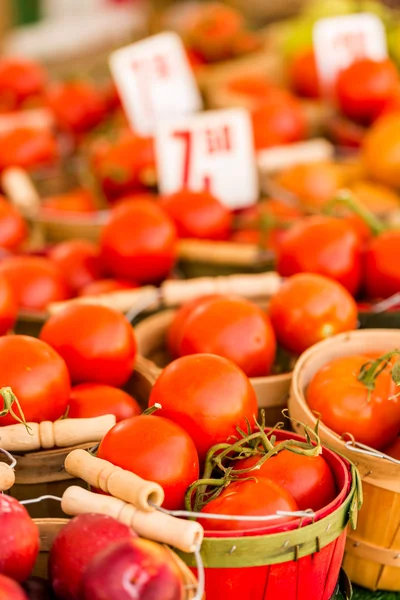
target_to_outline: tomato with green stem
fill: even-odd
[[[227,441],[229,437],[236,434],[236,426],[246,429],[247,422],[252,422],[258,411],[257,401],[255,392],[249,380],[242,370],[232,362],[222,357],[209,354],[194,354],[194,355],[182,357],[169,364],[162,372],[154,384],[150,395],[149,406],[160,404],[159,414],[179,424],[187,431],[194,441],[201,460],[204,460],[208,451],[214,444]]]
[[[400,431],[400,397],[397,392],[397,368],[393,362],[397,352],[392,352],[373,360],[363,355],[347,356],[335,359],[327,364],[315,374],[307,389],[306,399],[310,408],[321,415],[322,422],[339,435],[350,434],[356,441],[381,451],[393,442]]]
[[[267,478],[261,478],[257,480],[231,482],[221,493],[218,497],[208,503],[200,512],[205,516],[197,519],[206,531],[242,531],[262,528],[271,525],[278,526],[289,522],[294,518],[288,515],[279,517],[270,521],[249,521],[237,519],[227,520],[222,520],[207,518],[207,514],[215,514],[229,516],[264,516],[275,515],[277,511],[297,512],[299,508],[293,496],[283,487],[277,483]]]
[[[259,455],[239,460],[234,465],[234,470],[241,470],[254,469],[238,475],[241,479],[250,477],[254,477],[259,480],[265,477],[280,485],[292,495],[300,510],[312,509],[314,512],[328,505],[336,497],[336,484],[331,470],[328,464],[322,456],[307,456],[284,448],[276,454],[269,457],[259,468],[255,469],[260,460],[261,456]]]
[[[104,306],[85,304],[73,304],[52,315],[44,325],[40,333],[40,338],[54,348],[64,359],[68,367],[73,383],[95,382],[118,387],[125,384],[132,374],[136,353],[136,341],[132,327],[123,314]]]
[[[270,319],[278,340],[284,349],[296,354],[300,354],[317,342],[342,332],[356,329],[358,317],[357,304],[349,292],[339,283],[321,275],[306,273],[300,273],[287,279],[278,291],[271,299],[269,310]]]
[[[0,387],[11,388],[19,403],[20,410],[16,402],[12,407],[14,413],[23,420],[30,422],[55,421],[65,415],[70,395],[70,380],[67,367],[61,356],[48,344],[40,340],[22,335],[0,337]],[[16,424],[16,420],[10,412],[0,418],[0,426]]]
[[[193,441],[187,432],[177,424],[157,414],[155,415],[142,415],[122,421],[112,428],[105,436],[100,444],[97,456],[134,473],[140,477],[160,484],[165,492],[165,499],[163,506],[168,509],[182,509],[184,505],[184,498],[187,487],[199,478],[199,464],[198,455]]]
[[[241,368],[248,377],[254,377],[265,376],[269,374],[275,359],[276,349],[276,341],[274,332],[269,318],[265,311],[250,301],[236,296],[211,297],[194,308],[185,320],[181,334],[178,351],[181,356],[196,354],[215,354],[229,359]]]

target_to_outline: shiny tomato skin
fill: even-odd
[[[231,211],[226,207],[214,196],[208,192],[192,192],[188,190],[184,190],[161,198],[159,203],[175,223],[177,233],[180,238],[191,238],[217,240],[225,240],[228,238],[233,218]]]
[[[75,294],[84,287],[94,282],[102,277],[103,271],[100,255],[100,249],[95,243],[88,240],[80,239],[71,239],[60,243],[54,246],[49,252],[48,256],[62,271],[69,287]]]
[[[50,131],[23,127],[0,134],[0,172],[9,167],[17,166],[26,169],[31,170],[38,167],[54,163],[58,156],[58,150],[56,140]]]
[[[322,456],[310,457],[295,453],[285,449],[270,458],[259,469],[238,475],[241,478],[254,477],[258,480],[265,477],[284,487],[294,498],[300,510],[310,509],[317,511],[328,505],[336,496],[336,489],[335,480],[329,465]],[[237,461],[234,466],[235,470],[249,469],[255,466],[262,457],[257,456]]]
[[[258,480],[240,481],[232,483],[215,499],[208,503],[201,511],[205,517],[197,520],[206,531],[241,531],[264,528],[270,525],[281,525],[290,521],[294,517],[282,516],[272,521],[252,521],[207,519],[207,514],[262,516],[274,515],[278,511],[287,511],[294,512],[299,510],[296,502],[289,492],[281,486],[267,478],[261,478]]]
[[[163,487],[165,494],[164,508],[171,509],[180,509],[184,507],[184,498],[187,487],[199,478],[199,463],[196,448],[190,436],[177,424],[158,415],[142,415],[122,421],[112,428],[103,439],[100,445],[97,456],[133,473],[147,480],[157,482]]]
[[[88,284],[79,290],[78,296],[96,296],[112,292],[125,291],[129,289],[135,289],[139,287],[135,282],[126,281],[122,280],[110,279],[99,279]]]
[[[368,297],[376,299],[382,298],[386,298],[400,291],[400,266],[399,262],[395,257],[400,256],[400,232],[396,230],[392,231],[386,231],[371,240],[365,255],[365,286]]]
[[[58,123],[61,128],[76,134],[85,133],[100,123],[106,114],[106,106],[101,94],[92,84],[85,81],[74,80],[70,81],[54,83],[47,89],[47,102],[49,107],[53,112]]]
[[[0,60],[0,94],[1,98],[0,105],[7,109],[16,109],[25,101],[31,97],[40,95],[44,90],[47,80],[47,76],[43,68],[39,63],[27,59],[17,58],[5,57]]]
[[[397,391],[394,383],[391,378],[391,365],[384,370],[377,378],[375,388],[368,398],[368,388],[361,382],[357,380],[357,376],[362,366],[370,361],[369,356],[356,355],[336,359],[325,365],[313,378],[308,387],[306,397],[309,408],[321,414],[321,421],[339,435],[349,433],[354,436],[355,440],[379,450],[393,442],[400,431],[400,398],[394,397]]]
[[[277,292],[271,299],[269,307],[269,315],[279,343],[287,350],[296,354],[300,354],[317,342],[342,332],[356,329],[358,320],[358,311],[356,302],[348,291],[340,284],[326,277],[314,274],[302,273],[288,278]]]
[[[125,384],[131,376],[136,355],[136,342],[132,327],[122,314],[108,307],[87,304],[83,305],[76,304],[61,310],[50,317],[44,325],[39,337],[53,347],[64,359],[68,367],[73,383],[95,382],[118,387]]]
[[[55,421],[65,414],[70,394],[70,380],[66,364],[62,358],[46,343],[38,339],[22,335],[0,337],[0,387],[11,387],[14,393],[18,399],[27,422]],[[16,424],[14,419],[10,414],[0,418],[0,426]],[[18,408],[14,405],[14,412],[18,415]]]
[[[199,354],[179,358],[168,365],[162,372],[152,389],[149,400],[149,406],[159,403],[162,407],[158,413],[182,426],[194,440],[200,459],[204,460],[207,452],[214,444],[227,441],[230,436],[235,434],[237,425],[246,429],[246,417],[251,424],[258,411],[256,396],[249,380],[240,368],[227,359],[209,354]]]
[[[83,383],[73,387],[71,390],[68,415],[69,418],[88,418],[111,414],[115,415],[117,422],[139,415],[142,411],[136,400],[126,392],[118,388],[106,385],[93,383]]]
[[[0,273],[8,282],[11,287],[18,305],[20,309],[36,310],[40,311],[45,310],[49,303],[65,300],[69,297],[69,290],[66,281],[60,268],[45,257],[29,256],[14,256],[3,259],[0,263]]]
[[[307,125],[305,115],[302,107],[299,101],[293,95],[283,90],[277,89],[271,91],[268,97],[256,106],[251,113],[253,128],[255,149],[260,150],[278,145],[288,144],[294,142],[304,139],[307,133]]]
[[[212,298],[202,303],[193,310],[185,321],[179,346],[179,354],[182,356],[194,354],[215,354],[229,359],[241,368],[248,377],[267,376],[270,372],[275,358],[276,348],[276,341],[274,332],[268,316],[262,309],[253,303],[242,298],[225,296]]]
[[[336,93],[339,106],[345,115],[353,119],[369,123],[381,113],[389,99],[394,93],[400,82],[398,71],[394,63],[388,59],[376,61],[366,58],[359,61],[354,62],[339,73],[336,85]]]
[[[278,254],[277,269],[280,275],[286,277],[303,272],[315,273],[329,277],[339,282],[354,296],[357,292],[361,282],[362,273],[361,250],[359,239],[352,226],[339,218],[323,216],[308,216],[292,226],[286,233],[281,242]]]
[[[175,227],[172,221],[165,211],[154,203],[149,201],[130,201],[121,204],[112,209],[109,221],[104,227],[101,236],[101,252],[105,267],[110,274],[117,278],[130,279],[142,284],[158,282],[166,277],[174,265],[176,258],[176,244],[177,240]]]
[[[290,66],[290,78],[292,87],[295,93],[303,97],[315,99],[320,97],[320,85],[315,55],[313,48],[308,48],[295,55]]]
[[[369,176],[379,182],[396,189],[400,188],[400,173],[399,164],[400,142],[400,112],[395,112],[384,116],[377,120],[367,131],[363,142],[362,151],[362,159]]]
[[[181,306],[176,312],[167,333],[167,345],[169,353],[172,358],[177,358],[180,356],[179,351],[184,329],[184,325],[187,319],[193,311],[197,307],[211,298],[219,297],[219,295],[207,295],[192,299]]]
[[[0,247],[12,250],[16,249],[28,238],[28,228],[26,223],[16,208],[9,203],[4,197],[0,196]]]
[[[6,279],[0,275],[0,336],[4,335],[12,329],[17,319],[18,313],[18,308],[14,294],[11,286]]]

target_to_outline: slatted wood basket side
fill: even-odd
[[[357,465],[363,482],[364,494],[364,504],[360,513],[357,530],[349,535],[346,548],[344,567],[353,582],[373,590],[383,590],[400,591],[400,466],[386,460],[353,452],[347,448],[343,440],[321,422],[319,430],[322,442],[345,455]],[[294,370],[289,402],[289,410],[290,416],[312,427],[316,425],[316,417],[307,405],[305,395],[308,384],[319,369],[332,360],[343,356],[370,353],[383,353],[400,346],[400,330],[362,330],[339,335],[313,346],[301,356]]]

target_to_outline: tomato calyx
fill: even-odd
[[[153,414],[154,413],[155,413],[162,408],[161,404],[157,403],[153,404],[155,405],[149,407],[143,411],[142,415],[144,415],[148,416]]]
[[[381,356],[374,360],[369,361],[362,366],[356,379],[363,384],[368,389],[367,402],[370,402],[371,395],[375,388],[377,378],[387,367],[394,356],[399,356],[400,351],[396,349]],[[392,379],[396,386],[400,386],[400,361],[398,361],[392,366],[391,373]],[[400,392],[392,396],[388,399],[394,398],[400,395]]]
[[[324,214],[332,214],[334,208],[339,205],[342,205],[350,210],[354,214],[361,218],[363,222],[367,225],[373,235],[377,236],[387,230],[387,227],[361,202],[357,200],[351,191],[346,189],[340,189],[333,199],[324,206]]]
[[[255,428],[247,421],[247,433],[239,427],[236,428],[238,434],[231,443],[220,443],[213,446],[207,453],[204,470],[202,478],[191,484],[187,490],[185,497],[185,507],[188,512],[200,512],[202,508],[220,495],[224,489],[234,482],[243,482],[251,480],[257,481],[256,473],[266,461],[283,450],[288,450],[293,453],[311,457],[318,456],[323,452],[318,432],[319,424],[319,418],[314,431],[305,424],[298,421],[295,421],[304,427],[305,442],[289,439],[278,443],[275,432],[283,429],[285,423],[279,422],[266,433],[265,411],[261,410],[261,424],[255,419]],[[260,459],[251,467],[246,469],[235,469],[235,463],[239,460],[256,456]],[[246,473],[250,477],[242,477]],[[287,415],[284,409],[283,414]]]
[[[32,431],[31,428],[26,421],[25,417],[18,399],[10,387],[2,387],[0,390],[0,395],[3,399],[3,408],[0,412],[0,418],[10,414],[16,421],[25,426],[30,435]],[[13,407],[14,403],[19,411],[20,417],[15,413]]]

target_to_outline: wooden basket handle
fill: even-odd
[[[98,417],[81,419],[65,419],[54,422],[46,421],[39,423],[28,423],[29,430],[22,424],[0,427],[0,439],[1,447],[9,451],[24,451],[26,452],[41,449],[50,449],[56,447],[66,447],[78,445],[89,442],[100,442],[105,435],[116,423],[116,419],[114,415],[106,415]]]
[[[13,468],[6,463],[0,462],[0,492],[8,491],[14,485],[15,481],[15,474]]]
[[[184,303],[199,296],[212,294],[231,295],[237,295],[249,298],[261,298],[270,297],[276,294],[280,287],[282,282],[281,277],[275,272],[268,272],[259,274],[242,274],[227,276],[197,278],[183,281],[173,280],[166,281],[162,284],[161,288],[164,304],[169,307],[179,305]]]
[[[138,509],[145,512],[152,512],[155,508],[151,504],[161,506],[164,500],[164,492],[161,486],[154,482],[150,482],[143,479],[131,472],[122,469],[105,460],[100,459],[90,455],[87,451],[80,449],[76,449],[69,453],[64,464],[66,471],[71,475],[82,479],[92,486],[98,488],[111,495],[133,505]]]
[[[151,512],[144,512],[137,509],[132,505],[113,497],[93,493],[76,486],[71,486],[63,494],[61,506],[63,511],[71,517],[89,512],[95,512],[110,516],[129,526],[140,536],[155,541],[168,544],[184,552],[194,552],[202,542],[204,531],[201,525],[193,521],[187,521],[179,519],[158,511]]]
[[[7,196],[15,207],[19,210],[24,217],[33,218],[37,216],[40,210],[40,197],[28,173],[23,169],[19,167],[10,167],[4,171],[1,177],[1,185]]]

